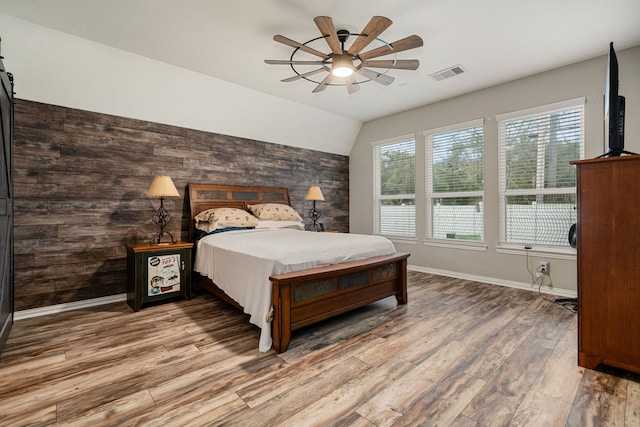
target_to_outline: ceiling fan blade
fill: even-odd
[[[332,53],[339,55],[343,53],[339,39],[333,23],[332,18],[324,16],[318,16],[313,19],[321,33],[325,38],[325,40],[331,49]]]
[[[359,91],[360,87],[358,83],[356,81],[354,76],[352,75],[351,75],[344,78],[347,88],[349,94],[352,94],[358,91]]]
[[[390,85],[395,79],[394,77],[371,70],[364,68],[359,68],[356,72],[362,75],[367,78],[375,81],[386,86]]]
[[[362,60],[371,59],[377,57],[399,52],[423,46],[423,39],[416,35],[410,36],[392,43],[388,46],[386,45],[360,54],[359,56]]]
[[[362,67],[379,68],[397,69],[416,70],[419,66],[419,60],[367,60],[362,63]]]
[[[374,40],[386,29],[392,24],[391,20],[385,17],[379,16],[373,16],[362,32],[347,51],[350,55],[355,56],[370,43]]]
[[[318,56],[324,59],[328,59],[329,55],[309,47],[303,44],[297,42],[281,35],[275,35],[273,38],[274,41],[279,42],[291,47],[297,48],[313,55]]]
[[[325,67],[318,69],[301,74],[281,80],[281,82],[290,82],[314,75],[323,71],[327,71]]]
[[[317,93],[322,91],[330,84],[333,79],[333,74],[329,73],[312,92]]]
[[[265,60],[265,63],[270,64],[276,64],[297,65],[324,65],[324,61],[308,61],[288,60]]]

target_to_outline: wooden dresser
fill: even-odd
[[[572,162],[577,168],[577,257],[578,281],[578,365],[592,369],[601,363],[640,373],[640,155],[578,161]]]

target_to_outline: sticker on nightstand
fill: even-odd
[[[180,254],[173,255],[153,256],[148,259],[148,295],[152,296],[172,292],[180,291]]]

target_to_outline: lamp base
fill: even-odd
[[[171,233],[166,231],[161,230],[161,231],[155,234],[154,235],[150,243],[153,245],[154,244],[156,245],[161,244],[163,237],[167,234],[171,241],[166,243],[177,243],[177,240],[175,240]]]
[[[312,220],[312,224],[309,224],[304,228],[308,231],[324,231],[324,229],[323,224],[317,222],[320,217],[320,213],[318,209],[317,211],[315,199],[314,199],[312,208],[309,212],[309,216]]]
[[[324,232],[324,227],[323,223],[313,223],[305,226],[305,230],[308,231]]]
[[[154,235],[152,239],[151,244],[160,244],[164,236],[167,235],[170,237],[171,243],[176,243],[177,241],[173,238],[172,234],[163,230],[171,221],[171,217],[168,212],[163,205],[163,197],[160,197],[160,205],[159,209],[155,212],[152,219],[154,223],[158,224],[160,227],[160,231]]]

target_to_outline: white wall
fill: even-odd
[[[501,251],[499,247],[498,168],[497,128],[496,115],[586,96],[585,115],[586,158],[593,158],[603,153],[603,94],[606,70],[606,55],[598,58],[525,78],[366,123],[362,128],[350,156],[350,226],[352,232],[371,233],[373,228],[372,200],[373,196],[372,142],[412,133],[416,134],[416,195],[417,241],[413,243],[396,242],[397,249],[411,253],[409,264],[425,271],[443,272],[457,276],[474,278],[507,285],[529,287],[531,277],[525,267],[525,250]],[[486,251],[474,251],[445,247],[424,246],[423,241],[426,231],[424,222],[425,210],[425,187],[424,152],[422,131],[481,118],[485,118],[485,231]],[[626,97],[626,149],[640,154],[640,46],[617,52],[620,69],[620,93]],[[533,248],[532,261],[537,265],[539,260],[550,261],[554,291],[559,294],[574,295],[577,285],[575,251],[563,254],[541,253]],[[440,83],[455,85],[455,77]]]
[[[17,98],[91,111],[139,119],[256,140],[322,151],[335,154],[348,155],[361,126],[361,122],[278,98],[270,95],[177,67],[0,14],[0,33],[5,66],[14,74]]]

